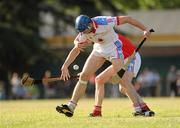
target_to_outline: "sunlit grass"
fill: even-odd
[[[116,99],[105,99],[103,105],[103,118],[91,118],[87,116],[92,111],[94,99],[82,99],[79,103],[74,115],[72,118],[68,118],[56,112],[55,109],[56,105],[65,103],[69,100],[33,100],[25,101],[27,100],[17,101],[0,101],[0,116],[1,114],[0,123],[0,128],[58,128],[116,128],[180,128],[180,98],[148,98],[144,99],[149,105],[156,113],[156,116],[148,118],[142,117],[133,117],[131,113],[133,111],[131,102],[126,98],[120,98]]]

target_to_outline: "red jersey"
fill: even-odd
[[[125,37],[121,35],[119,35],[119,39],[121,40],[123,45],[122,49],[124,57],[124,59],[125,59],[131,55],[132,55],[135,49],[135,47],[128,38]]]

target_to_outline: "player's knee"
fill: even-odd
[[[89,74],[85,72],[81,72],[80,77],[79,79],[84,81],[88,81],[90,79],[90,75]]]
[[[88,81],[79,80],[78,83],[79,81],[79,85],[87,86]]]
[[[96,85],[100,85],[104,84],[104,80],[99,76],[98,75],[95,79]]]
[[[127,89],[121,86],[119,86],[119,89],[120,93],[121,93],[125,95],[127,90],[125,90]]]

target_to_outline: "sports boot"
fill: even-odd
[[[150,110],[144,110],[140,111],[137,111],[133,113],[133,116],[141,116],[150,117],[155,116],[155,112],[154,112]]]
[[[88,115],[91,117],[102,117],[101,111],[94,111]]]
[[[56,109],[56,111],[65,115],[68,117],[72,117],[73,115],[73,111],[71,111],[69,107],[67,106],[69,105],[63,104],[61,106],[57,106]]]

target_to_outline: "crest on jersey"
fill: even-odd
[[[107,22],[109,23],[113,22],[113,19],[111,18],[107,18]]]

